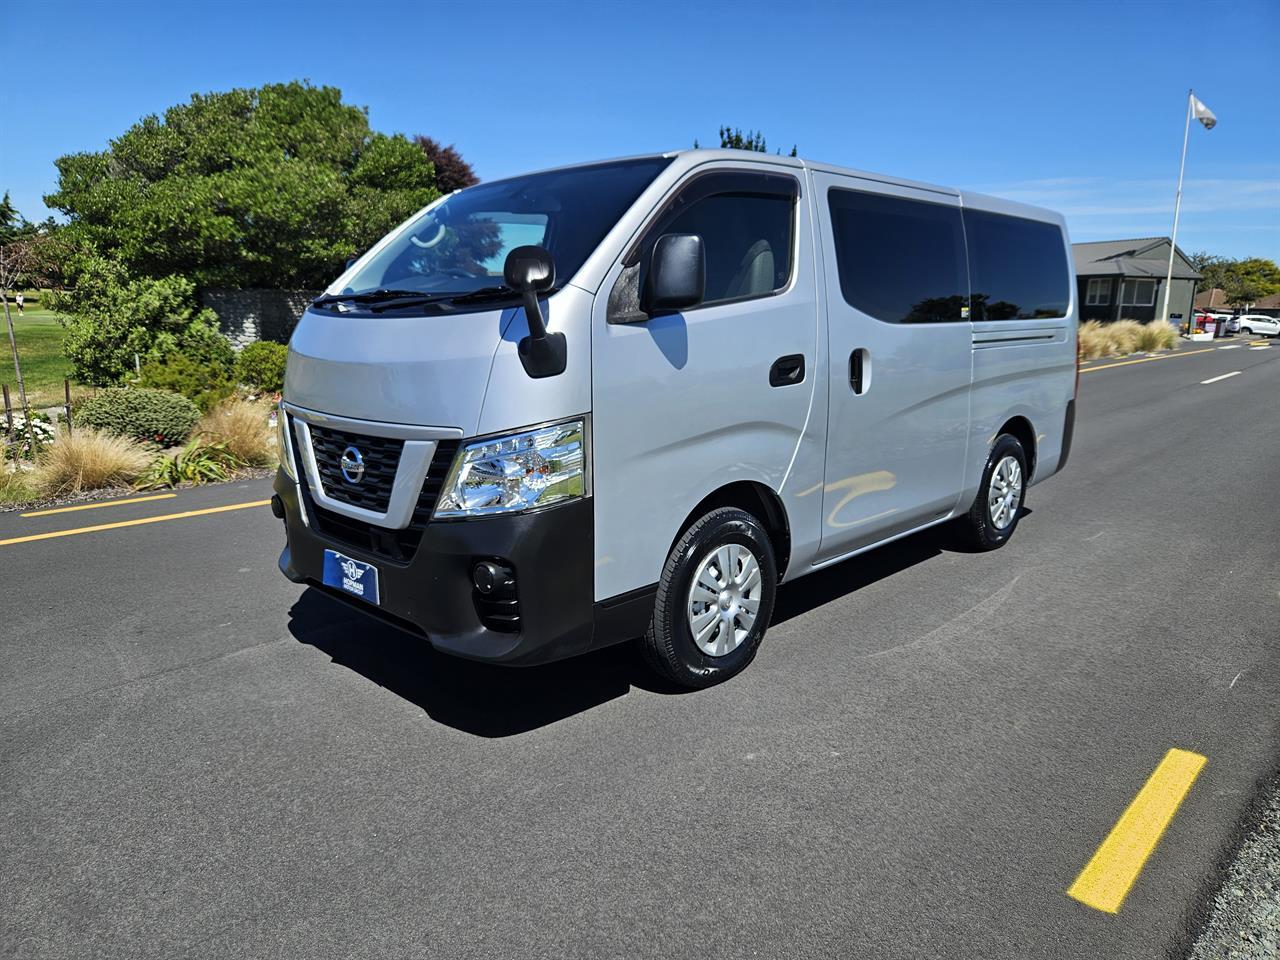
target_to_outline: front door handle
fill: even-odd
[[[849,376],[851,388],[856,395],[862,395],[867,384],[866,369],[866,350],[861,347],[852,351],[849,360]]]
[[[803,382],[805,373],[804,355],[796,354],[782,357],[776,360],[770,369],[769,382],[772,387],[780,387]]]

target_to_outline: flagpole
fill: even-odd
[[[1175,205],[1175,211],[1162,312],[1162,322],[1168,323],[1169,300],[1180,210],[1181,197],[1189,132],[1189,126],[1192,114],[1192,106],[1193,90],[1188,90],[1187,109]],[[1189,312],[1189,321],[1188,336],[1195,335],[1195,313],[1193,304]]]

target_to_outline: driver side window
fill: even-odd
[[[770,296],[789,285],[792,270],[798,184],[787,176],[730,173],[708,176],[690,183],[647,231],[634,261],[626,266],[610,294],[608,313],[609,322],[632,322],[643,317],[638,302],[654,244],[661,235],[676,233],[696,234],[703,238],[706,273],[705,297],[699,307]]]
[[[693,204],[664,226],[662,233],[687,233],[700,235],[704,242],[706,262],[706,284],[704,305],[769,295],[787,286],[791,272],[794,200],[781,196],[725,193],[707,197]]]

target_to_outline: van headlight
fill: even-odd
[[[456,457],[435,508],[434,517],[477,516],[539,508],[582,497],[587,491],[587,457],[584,420],[576,420],[470,444],[462,448]]]
[[[280,464],[288,476],[296,482],[297,479],[289,435],[289,420],[282,401],[276,409],[277,453]]]

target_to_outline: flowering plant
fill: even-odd
[[[36,451],[53,442],[56,436],[56,430],[47,416],[35,412],[31,419],[31,430],[28,434],[26,418],[20,415],[14,417],[11,431],[7,429],[7,424],[0,418],[0,431],[5,441],[6,457],[10,459],[34,459],[34,454],[31,448],[31,435],[34,435]]]

